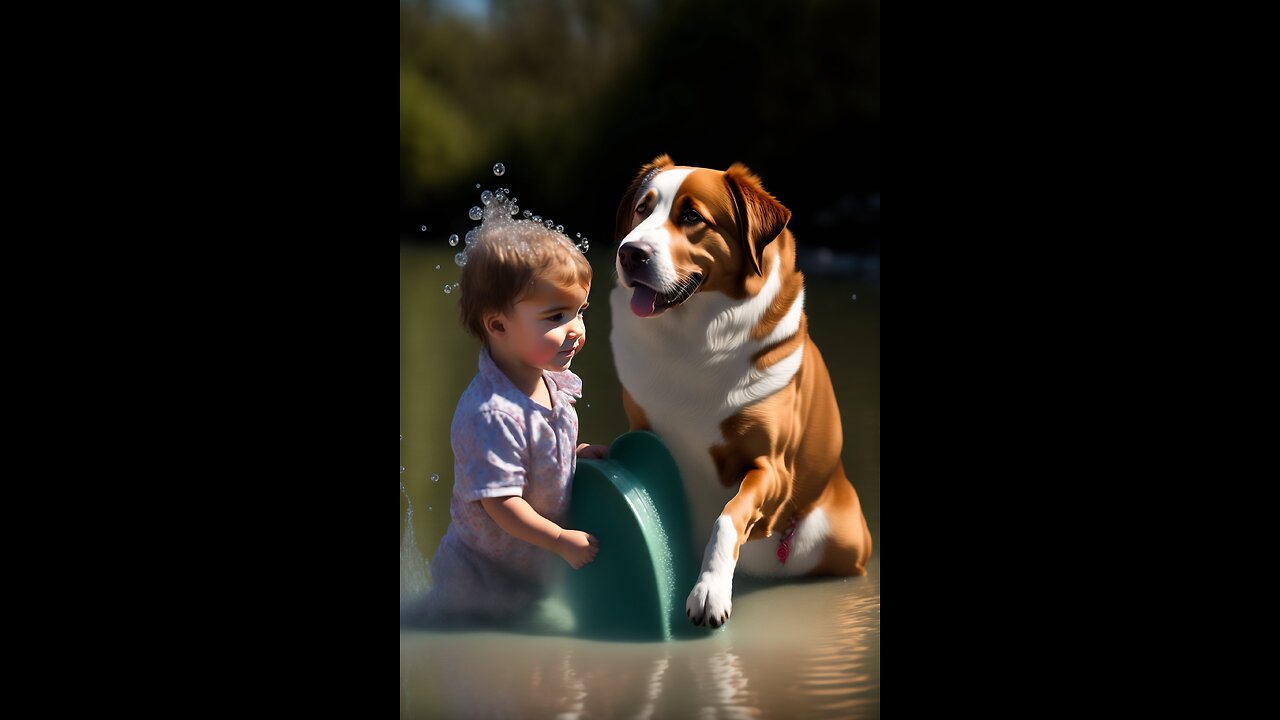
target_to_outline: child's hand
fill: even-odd
[[[563,559],[576,570],[595,559],[599,549],[599,541],[593,536],[581,531],[565,529],[561,531],[557,538],[554,551]]]
[[[577,453],[578,458],[599,459],[607,459],[608,446],[603,445],[582,443],[578,446]]]

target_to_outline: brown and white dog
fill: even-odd
[[[617,286],[612,292],[612,347],[631,428],[653,430],[667,443],[680,469],[689,503],[695,541],[709,537],[697,582],[688,596],[685,610],[695,624],[718,627],[730,617],[735,567],[755,576],[862,575],[871,552],[871,539],[857,494],[841,466],[842,426],[828,371],[807,331],[802,274],[796,269],[789,211],[763,189],[757,177],[739,163],[724,171],[678,166],[665,154],[643,167],[621,200],[617,217]]]

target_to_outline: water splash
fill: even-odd
[[[403,520],[404,529],[401,535],[400,552],[400,605],[402,615],[407,605],[419,600],[430,588],[431,583],[429,563],[425,560],[417,546],[413,523],[413,509],[412,502],[402,481],[399,486],[406,503],[406,513]]]
[[[455,255],[454,262],[460,267],[466,267],[469,252],[476,242],[480,242],[482,233],[487,237],[499,238],[518,252],[526,250],[537,232],[550,231],[566,242],[565,228],[526,209],[522,211],[508,187],[498,187],[493,189],[484,189],[480,194],[481,205],[472,206],[468,212],[468,218],[481,223],[465,234],[465,247]],[[505,166],[499,163],[494,166],[496,176],[505,173]],[[449,241],[450,247],[458,247],[457,235],[451,235]],[[446,295],[460,286],[455,283],[444,287]],[[578,245],[576,249],[585,252],[584,245]],[[585,238],[578,232],[578,236],[585,243]]]

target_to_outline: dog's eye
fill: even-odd
[[[646,214],[648,209],[646,203],[642,202],[636,209],[636,215],[642,215]]]
[[[703,222],[702,216],[694,210],[688,209],[681,218],[682,223],[690,225]]]

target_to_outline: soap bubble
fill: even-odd
[[[505,165],[501,163],[498,163],[493,166],[493,173],[497,176],[502,176],[505,172]]]
[[[456,247],[459,241],[459,238],[457,234],[451,234],[448,240],[450,246],[454,246]]]
[[[426,225],[422,225],[421,227],[421,231],[424,232],[428,231],[427,230],[427,226]]]
[[[467,258],[465,252],[460,252],[455,255],[455,262],[459,267],[465,266],[467,262]]]
[[[468,213],[471,220],[476,221],[480,221],[483,217],[483,210],[478,206],[473,206]]]
[[[445,294],[450,294],[452,291],[452,286],[448,284],[445,284],[443,289]]]
[[[491,204],[494,199],[494,194],[488,190],[484,190],[481,195],[481,200],[483,204],[487,205]]]
[[[434,473],[432,473],[431,478],[432,482],[438,482],[440,478],[438,474]]]
[[[557,233],[563,233],[564,231],[564,226],[562,225],[556,225],[556,229],[555,227]]]

